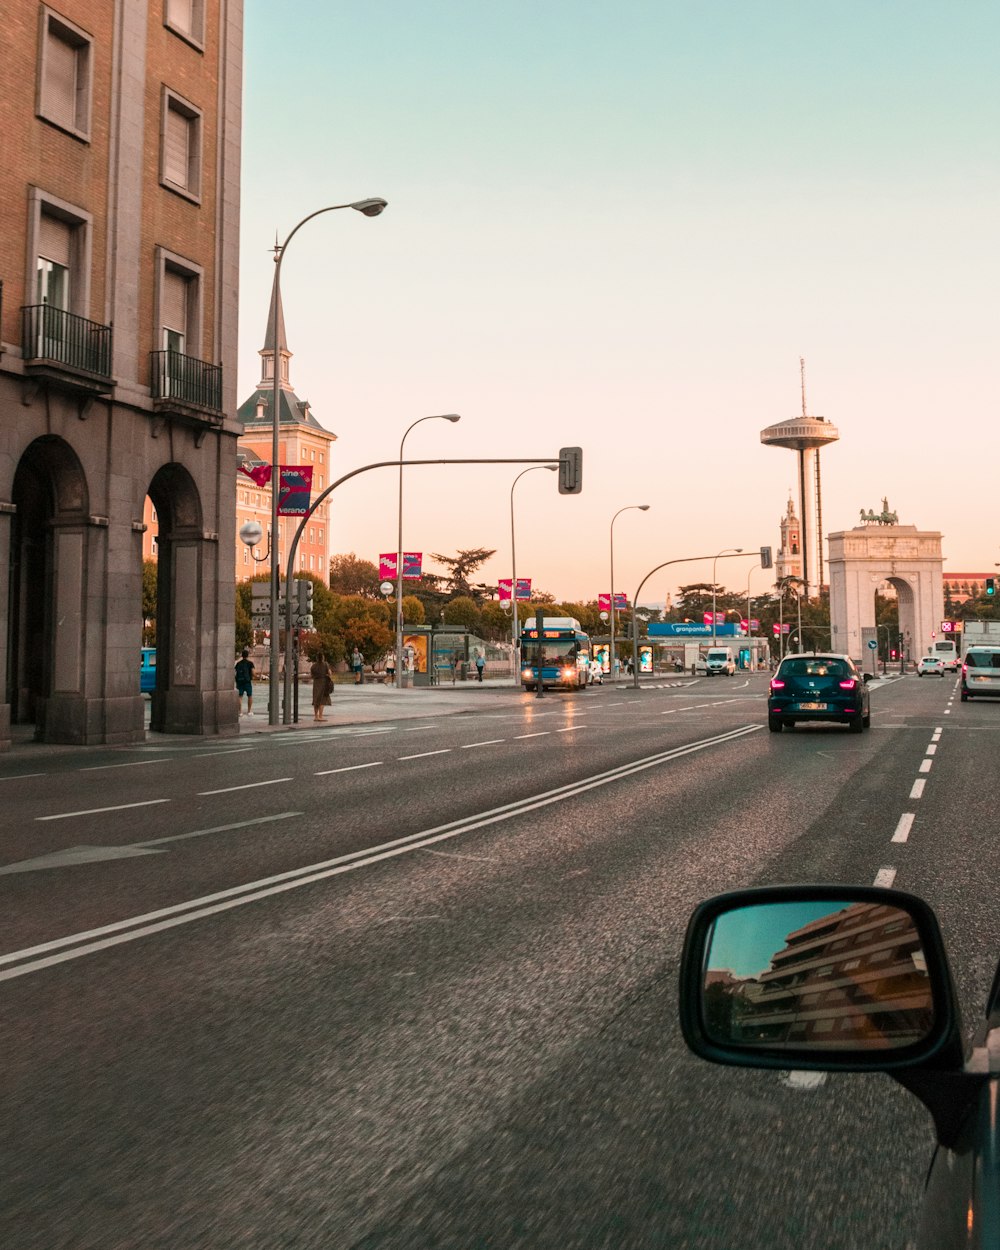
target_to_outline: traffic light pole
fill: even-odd
[[[519,464],[556,466],[560,469],[559,493],[579,493],[581,488],[582,468],[582,454],[579,448],[563,448],[559,457],[505,458],[453,458],[383,461],[362,466],[340,477],[317,496],[302,517],[290,544],[286,564],[284,618],[286,647],[293,627],[292,612],[292,575],[298,545],[306,525],[318,506],[337,488],[349,480],[363,473],[385,467],[399,468],[421,465]],[[291,685],[291,665],[286,662],[284,666],[284,680],[282,724],[292,724]],[[271,645],[276,646],[279,640],[272,636]]]

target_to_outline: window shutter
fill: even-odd
[[[193,34],[193,0],[167,0],[167,20],[170,25],[188,35]]]
[[[164,148],[164,178],[182,187],[188,187],[190,123],[189,119],[168,105],[166,110]]]
[[[188,284],[186,279],[180,274],[169,269],[164,269],[161,290],[161,322],[164,327],[176,331],[186,339],[187,331],[187,306]]]
[[[78,50],[49,29],[45,52],[45,112],[53,120],[66,127],[77,128],[77,88]]]
[[[48,260],[68,270],[71,268],[71,252],[72,228],[68,223],[43,212],[39,218],[38,241],[38,254]]]

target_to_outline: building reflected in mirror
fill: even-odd
[[[819,916],[780,935],[778,924],[801,919],[792,904],[778,903],[744,908],[719,916],[713,932],[712,953],[705,976],[703,1005],[706,1032],[717,1041],[791,1048],[900,1048],[922,1040],[933,1027],[934,1009],[923,949],[911,916],[900,908],[859,902]],[[770,954],[760,958],[760,972],[743,976],[721,962],[751,930],[758,940],[770,940]]]

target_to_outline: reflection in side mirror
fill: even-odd
[[[936,1028],[935,1003],[924,950],[913,918],[906,910],[880,902],[814,900],[771,902],[742,906],[719,914],[708,928],[701,1000],[702,1024],[705,1036],[716,1045],[799,1051],[891,1051],[923,1043]]]

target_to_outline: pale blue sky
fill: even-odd
[[[407,441],[408,456],[554,456],[563,444],[584,447],[584,493],[558,497],[553,474],[531,474],[517,486],[518,573],[566,600],[607,591],[610,518],[625,504],[651,504],[615,523],[616,588],[630,594],[651,567],[676,557],[778,542],[778,522],[796,478],[794,453],[761,447],[759,430],[800,412],[799,355],[806,357],[808,410],[837,424],[842,440],[823,454],[824,529],[849,528],[885,495],[902,522],[945,532],[946,570],[989,570],[1000,557],[991,489],[961,454],[964,430],[996,425],[1000,191],[999,8],[993,3],[810,3],[806,0],[676,3],[452,2],[274,5],[246,0],[240,397],[256,385],[273,266],[267,248],[315,208],[374,194],[390,204],[376,220],[345,211],[315,220],[296,236],[281,270],[294,387],[337,438],[337,469],[395,457],[403,430],[419,415],[459,411],[462,423],[426,422]],[[510,576],[510,485],[518,468],[415,468],[407,472],[404,547],[425,552],[496,547],[486,577]],[[371,559],[396,545],[396,476],[389,469],[353,480],[334,495],[334,547]],[[684,566],[643,593],[652,602],[683,582],[709,579],[711,564]],[[745,589],[750,561],[723,564],[726,585]],[[760,594],[769,579],[755,572],[750,589]]]

